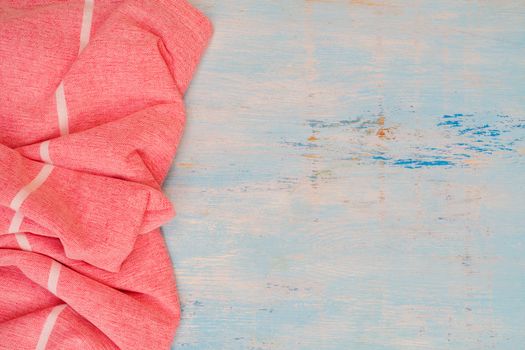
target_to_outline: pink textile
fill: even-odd
[[[185,121],[183,96],[211,35],[211,24],[205,16],[183,0],[0,0],[0,349],[169,349],[180,317],[179,304],[171,263],[159,227],[173,217],[173,208],[160,189],[177,149]]]

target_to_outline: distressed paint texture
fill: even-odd
[[[178,215],[164,230],[176,270],[183,310],[181,325],[173,348],[189,349],[520,349],[525,342],[525,239],[523,235],[525,190],[525,4],[521,1],[393,1],[321,1],[193,0],[214,21],[215,35],[187,96],[188,114],[187,130],[166,188],[177,207]]]

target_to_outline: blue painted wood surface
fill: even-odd
[[[183,311],[181,324],[173,348],[190,349],[522,349],[525,343],[525,180],[525,3],[521,1],[395,0],[323,1],[193,0],[214,22],[215,35],[186,97],[188,113],[187,130],[165,187],[179,214],[164,230],[176,271]]]

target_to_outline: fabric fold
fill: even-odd
[[[0,197],[0,205],[10,207],[12,212],[4,211],[0,213],[15,218],[18,209],[25,218],[30,219],[33,225],[38,225],[47,229],[36,233],[59,238],[64,246],[66,255],[70,258],[85,261],[97,267],[116,272],[133,247],[137,236],[150,231],[168,221],[173,215],[171,203],[159,190],[137,183],[53,166],[52,170],[39,186],[16,207],[12,205],[15,198],[10,191],[3,191]],[[0,166],[0,186],[5,188],[16,187],[23,188],[32,182],[27,180],[36,177],[34,169],[46,167],[40,163],[23,158],[19,153],[4,146],[0,146],[0,153],[3,161]],[[15,232],[5,229],[6,233],[24,232],[26,228],[22,220]],[[12,176],[4,176],[10,172]]]

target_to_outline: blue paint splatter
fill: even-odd
[[[308,148],[314,148],[318,147],[318,145],[314,143],[293,142],[287,141],[283,141],[282,143],[293,147]]]
[[[333,121],[327,122],[329,121],[316,120],[312,119],[307,121],[309,126],[312,128],[330,128],[347,126],[355,124],[361,122],[361,118],[357,118],[353,119],[345,119],[337,121]]]
[[[498,130],[494,129],[489,129],[491,130],[485,130],[477,131],[472,134],[476,135],[480,135],[492,137],[500,136],[501,134],[502,133]]]
[[[440,126],[444,126],[459,127],[461,126],[461,122],[458,120],[446,120],[446,121],[438,123],[437,125]]]
[[[408,147],[405,151],[405,157],[401,154],[394,158],[383,152],[377,153],[370,158],[374,161],[379,161],[392,166],[397,166],[409,169],[440,167],[445,168],[469,165],[463,162],[477,154],[493,155],[497,152],[516,152],[518,145],[522,142],[525,135],[515,132],[525,125],[522,120],[505,115],[479,115],[457,113],[443,115],[435,125],[448,133],[443,136],[443,140],[452,139],[452,142],[438,146],[433,145]]]
[[[457,142],[452,145],[462,147],[466,151],[468,151],[490,155],[497,151],[512,152],[516,151],[516,143],[523,140],[523,135],[519,135],[515,132],[523,124],[520,120],[507,115],[498,115],[494,116],[486,115],[479,116],[469,115],[461,115],[461,123],[455,123],[460,115],[456,114],[452,115],[445,115],[441,118],[446,119],[445,123],[442,121],[436,124],[437,126],[451,131],[459,125],[464,127],[457,131],[456,135],[467,139],[463,142]],[[457,118],[451,121],[450,118]]]
[[[505,157],[506,152],[510,157],[524,147],[525,132],[525,119],[506,115],[453,113],[436,117],[432,120],[427,120],[426,129],[412,129],[409,121],[403,124],[395,124],[387,129],[392,130],[391,138],[382,139],[380,149],[375,142],[369,143],[370,138],[377,134],[377,130],[383,127],[384,120],[379,119],[378,115],[358,116],[340,120],[309,120],[307,125],[316,131],[326,135],[325,140],[330,140],[332,135],[338,140],[348,134],[348,143],[331,144],[320,141],[314,143],[292,142],[284,142],[288,145],[295,147],[320,147],[329,158],[332,153],[334,158],[344,161],[357,161],[361,164],[371,163],[408,169],[468,167],[470,163],[466,161],[482,154],[493,157]],[[395,114],[388,119],[395,120]],[[396,134],[397,130],[403,134]],[[411,143],[411,136],[415,142]]]
[[[456,118],[463,117],[464,115],[460,113],[456,113],[458,114],[448,115],[443,115],[443,118],[447,119],[448,118]]]
[[[447,166],[454,166],[454,163],[450,161],[446,160],[430,160],[410,159],[398,159],[392,164],[398,166],[403,166],[404,168],[413,169],[426,167]]]

